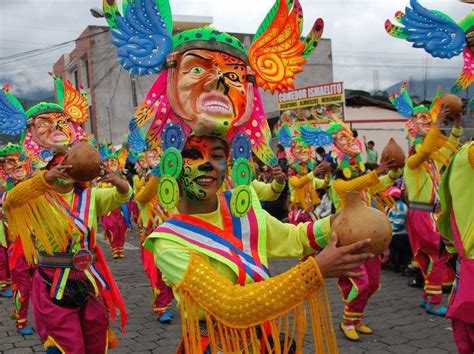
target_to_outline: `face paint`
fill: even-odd
[[[247,68],[241,60],[224,53],[207,50],[190,50],[179,56],[177,66],[173,71],[168,88],[168,96],[174,98],[171,102],[173,110],[186,120],[196,134],[213,131],[212,135],[223,135],[232,125],[235,121],[242,117],[246,109],[248,83],[247,78]],[[248,111],[253,108],[247,107]]]
[[[53,149],[63,147],[68,144],[73,140],[73,129],[69,120],[69,117],[62,113],[58,112],[54,113],[40,114],[34,118],[30,127],[32,138],[36,143],[42,147]]]
[[[182,152],[183,160],[183,169],[179,178],[179,181],[185,195],[190,201],[199,201],[206,200],[214,196],[224,181],[227,164],[227,158],[224,144],[220,139],[209,137],[200,137],[194,136],[189,138]]]
[[[3,168],[6,174],[13,179],[14,183],[19,182],[25,179],[27,174],[27,166],[26,161],[20,161],[20,153],[15,153],[17,154],[12,154],[5,157],[3,164]]]

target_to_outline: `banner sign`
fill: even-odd
[[[344,120],[344,105],[345,99],[343,82],[334,82],[325,84],[296,89],[291,91],[280,93],[278,96],[278,101],[280,116],[293,116],[299,121],[304,121],[307,123],[323,124],[328,122],[327,117],[327,112],[330,111],[339,119]]]

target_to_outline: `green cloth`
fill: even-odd
[[[368,149],[366,150],[367,158],[366,162],[369,164],[377,164],[378,162],[378,152],[374,149]]]
[[[454,243],[450,220],[451,212],[454,212],[457,227],[461,236],[465,256],[470,259],[474,259],[474,209],[472,205],[474,198],[474,189],[471,187],[474,180],[474,169],[470,164],[468,158],[469,148],[474,149],[474,142],[470,142],[461,147],[452,160],[443,177],[440,188],[440,197],[442,214],[438,220],[438,226],[443,237]]]

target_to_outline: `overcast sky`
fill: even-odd
[[[334,79],[344,81],[346,88],[372,90],[374,86],[374,71],[378,71],[379,85],[382,89],[396,82],[410,78],[422,78],[425,64],[429,64],[429,78],[450,77],[454,80],[460,71],[462,63],[461,58],[449,60],[433,59],[420,50],[415,49],[407,42],[390,37],[385,33],[384,23],[387,18],[393,19],[394,13],[398,10],[403,10],[410,0],[301,0],[304,12],[305,34],[316,18],[321,17],[326,22],[323,37],[332,39],[334,67]],[[93,18],[88,10],[92,7],[101,7],[101,0],[0,0],[0,78],[7,78],[15,88],[15,91],[25,93],[34,88],[51,86],[51,80],[47,73],[60,55],[72,50],[72,45],[37,56],[20,60],[1,59],[7,56],[68,41],[76,38],[87,25],[104,25],[106,20]],[[224,31],[253,33],[273,3],[271,0],[171,0],[171,6],[174,14],[214,16],[214,27]],[[474,6],[456,0],[424,0],[420,2],[428,8],[441,10],[459,22]]]

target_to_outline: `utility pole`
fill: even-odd
[[[131,84],[132,100],[134,110],[137,108],[138,104],[137,99],[136,84],[135,80],[136,78],[135,76],[131,74],[130,76],[131,80]]]

